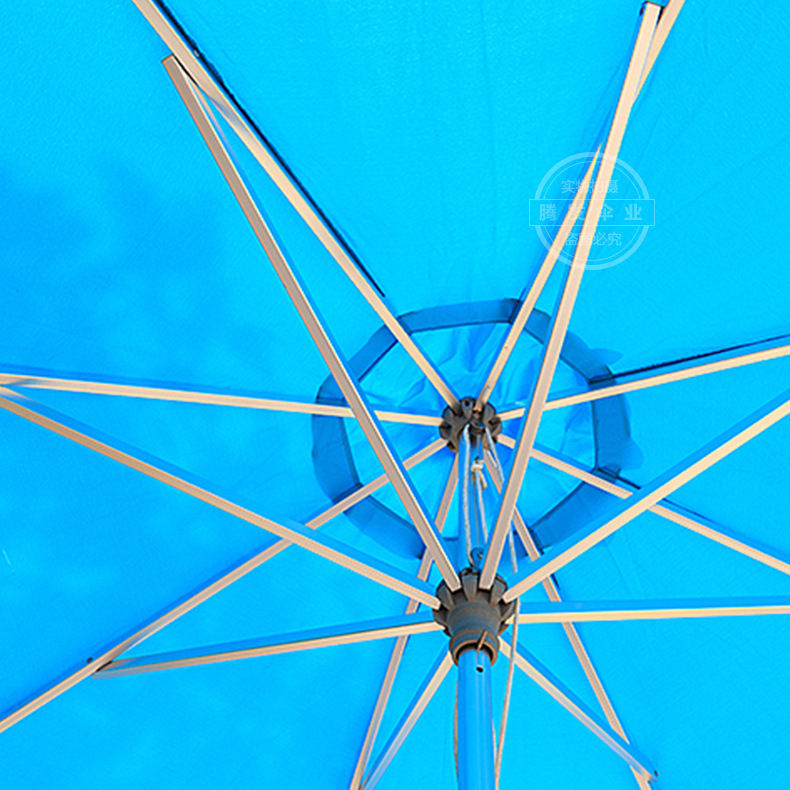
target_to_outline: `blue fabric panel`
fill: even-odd
[[[431,3],[171,0],[169,9],[404,323],[461,396],[477,391],[546,252],[529,217],[529,203],[549,169],[569,156],[595,150],[606,134],[639,21],[639,2]],[[159,63],[169,52],[131,3],[34,2],[4,7],[0,36],[4,91],[0,141],[0,365],[60,373],[171,381],[195,387],[235,387],[290,398],[342,403],[321,358]],[[632,257],[584,275],[552,394],[608,385],[622,372],[659,370],[673,361],[790,334],[785,235],[790,29],[783,5],[687,1],[632,112],[621,153],[655,201],[655,222]],[[0,422],[0,710],[15,705],[271,541],[265,533],[4,411]],[[287,788],[347,787],[388,657],[390,643],[369,643],[124,679],[84,682],[0,736],[4,785],[14,788],[245,788],[265,782]],[[790,690],[786,668],[790,637],[781,617],[587,624],[579,630],[631,740],[658,766],[662,790],[737,790],[785,786]],[[355,421],[26,389],[48,406],[253,500],[260,509],[303,521],[382,472]],[[544,414],[538,442],[607,478],[642,485],[788,387],[790,364],[785,358]],[[293,547],[135,649],[139,654],[403,613],[404,597]],[[561,570],[556,577],[568,601],[789,594],[787,577],[648,513]],[[255,163],[229,134],[265,212],[374,405],[440,414],[445,405]],[[631,789],[628,767],[535,685],[516,674],[501,787]],[[785,420],[672,495],[673,503],[788,555],[788,426]],[[546,550],[613,504],[615,498],[531,461],[517,504]],[[454,788],[452,675],[425,712],[379,787]],[[326,532],[413,573],[421,546],[392,490],[386,489],[326,526]],[[491,399],[499,410],[525,404],[565,268],[558,265]],[[560,626],[522,628],[520,640],[591,706],[596,704]],[[427,633],[411,640],[384,719],[384,739],[445,641]],[[452,457],[445,450],[409,473],[434,513]],[[387,423],[385,429],[402,457],[433,441],[434,428]],[[448,516],[446,541],[455,555],[457,502]],[[495,672],[495,707],[502,703],[506,661]],[[506,469],[513,454],[499,445]]]

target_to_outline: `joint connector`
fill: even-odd
[[[456,408],[446,407],[442,416],[443,421],[440,426],[440,434],[447,442],[450,449],[454,452],[458,452],[461,435],[468,424],[471,435],[485,439],[489,435],[495,444],[502,430],[502,423],[493,406],[487,403],[479,410],[475,410],[475,398],[462,398]]]
[[[488,654],[493,665],[497,660],[499,649],[499,636],[505,629],[515,607],[515,602],[505,603],[502,598],[508,586],[500,576],[496,577],[490,590],[482,590],[479,586],[479,570],[467,568],[459,574],[463,586],[458,590],[452,593],[443,581],[435,592],[442,605],[434,612],[434,618],[450,638],[449,650],[454,662],[458,664],[459,655],[467,650],[482,650]]]

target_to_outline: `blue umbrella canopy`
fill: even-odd
[[[415,512],[381,475],[396,476],[337,376],[266,256],[193,121],[202,110],[257,198],[255,206],[332,334],[331,347],[381,421],[385,444],[405,465],[429,522],[444,522],[433,558],[464,556],[464,506],[449,483],[465,456],[447,449],[438,429],[449,400],[478,396],[513,324],[525,324],[489,398],[504,419],[496,453],[518,499],[502,507],[493,463],[484,473],[488,527],[522,520],[497,569],[521,595],[520,656],[510,689],[506,647],[493,671],[495,714],[510,699],[500,787],[644,787],[623,756],[658,772],[661,789],[781,786],[790,693],[784,662],[790,643],[778,613],[787,611],[786,459],[790,334],[781,229],[788,120],[785,60],[790,30],[778,3],[748,13],[731,1],[641,10],[638,3],[449,4],[148,2],[112,6],[32,4],[5,9],[1,53],[8,76],[2,129],[4,292],[0,360],[2,462],[0,742],[8,787],[244,787],[262,780],[288,787],[346,787],[372,768],[448,645],[440,630],[410,635],[365,767],[358,760],[393,649],[386,638],[117,678],[109,664],[166,652],[301,632],[376,620],[375,630],[401,623],[409,594],[425,604],[409,621],[420,624],[447,567],[418,580],[425,544]],[[456,787],[453,674],[438,687],[379,781],[379,787]],[[582,221],[562,224],[593,160],[609,206],[650,213],[635,236],[625,222],[590,246],[587,269],[565,265],[584,244]],[[655,16],[657,57],[634,101],[613,176],[601,160],[648,14]],[[554,336],[561,344],[545,405],[534,394]],[[566,335],[555,319],[583,270]],[[546,270],[547,250],[565,227],[562,258]],[[520,489],[533,412],[542,419]],[[584,538],[595,544],[571,561],[568,553]],[[355,282],[337,264],[338,255],[351,261]]]

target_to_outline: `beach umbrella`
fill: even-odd
[[[785,60],[790,30],[778,3],[749,10],[732,2],[557,4],[234,3],[137,0],[110,5],[33,3],[4,10],[3,226],[1,570],[3,776],[8,787],[378,787],[732,788],[782,786],[788,724],[787,539],[788,281],[781,240],[788,119]]]

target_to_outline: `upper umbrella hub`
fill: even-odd
[[[399,457],[407,466],[412,483],[425,503],[440,502],[448,473],[447,449],[424,456],[426,437],[423,420],[413,421],[412,416],[436,415],[443,424],[441,442],[455,454],[469,437],[469,470],[465,466],[483,488],[483,504],[489,516],[499,508],[492,473],[500,479],[512,460],[512,441],[504,442],[507,433],[513,441],[518,429],[517,413],[534,383],[551,324],[549,315],[534,309],[497,385],[496,399],[503,413],[484,401],[475,415],[475,400],[468,396],[449,410],[386,326],[380,327],[348,362],[349,368],[375,408],[400,416],[394,420],[384,417],[386,434]],[[388,551],[402,557],[421,557],[425,546],[392,486],[383,486],[373,494],[349,500],[382,472],[377,457],[359,423],[339,415],[317,414],[312,417],[312,458],[318,483],[333,503],[353,502],[343,510],[346,518]],[[428,307],[399,317],[432,360],[441,360],[441,372],[457,394],[479,395],[482,371],[490,369],[520,302],[508,299]],[[619,396],[546,412],[541,420],[541,442],[547,449],[559,448],[589,469],[605,469],[608,475],[617,475],[632,448],[625,399]],[[580,485],[574,477],[544,464],[529,464],[530,485],[521,487],[518,503],[520,513],[542,548],[562,541],[609,506],[609,494]],[[581,338],[568,333],[552,383],[557,392],[580,392],[614,382],[602,352],[590,349]],[[456,542],[463,529],[459,511],[463,506],[460,495],[450,502],[441,539]],[[332,407],[347,405],[336,381],[329,375],[318,390],[316,402]],[[473,548],[485,546],[485,535],[472,541]],[[525,557],[522,544],[516,543],[517,558]],[[469,498],[479,499],[472,484]],[[447,546],[455,552],[461,542]]]
[[[490,403],[486,403],[480,408],[475,408],[476,398],[467,397],[460,400],[456,407],[447,406],[442,415],[443,421],[440,426],[440,434],[447,442],[450,449],[457,453],[462,435],[468,425],[470,437],[480,438],[487,435],[495,443],[502,430],[502,421],[498,416],[495,409]]]

